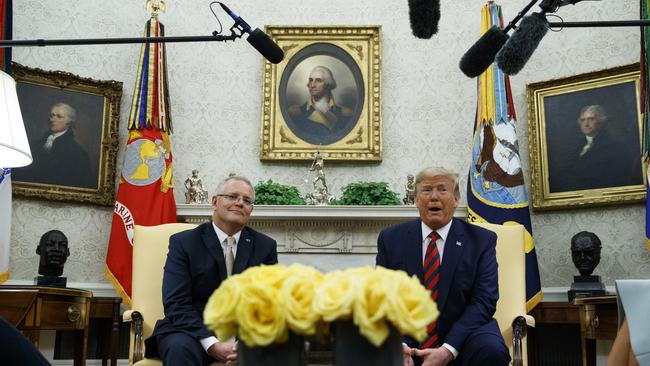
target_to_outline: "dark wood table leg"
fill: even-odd
[[[87,352],[88,328],[81,330],[75,331],[74,359],[74,366],[86,366]]]
[[[120,318],[120,302],[115,302],[113,305],[113,312],[111,332],[110,343],[110,349],[111,366],[117,366],[117,352],[119,340]]]

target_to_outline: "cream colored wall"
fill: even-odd
[[[252,25],[276,24],[380,24],[382,28],[383,163],[377,164],[328,164],[325,169],[334,194],[339,195],[341,186],[357,180],[386,180],[394,190],[401,192],[405,176],[428,164],[446,165],[464,173],[468,169],[475,102],[475,81],[464,77],[456,66],[461,55],[479,36],[481,0],[443,1],[439,34],[428,40],[417,40],[409,33],[407,1],[347,0],[311,1],[300,0],[252,1],[228,3]],[[307,163],[263,163],[258,160],[261,87],[261,57],[246,41],[224,44],[214,43],[168,44],[168,64],[174,128],[175,182],[178,188],[193,168],[199,169],[208,188],[213,189],[220,178],[233,170],[256,180],[269,179],[298,186],[304,194]],[[597,271],[609,285],[616,278],[650,278],[650,255],[643,248],[644,206],[634,205],[532,214],[543,286],[569,286],[574,272],[568,248],[571,235],[584,229],[596,232],[604,243],[603,258]],[[15,199],[12,228],[11,279],[30,279],[35,275],[38,259],[34,251],[40,235],[49,229],[58,228],[69,236],[71,254],[64,273],[72,282],[103,282],[103,265],[110,228],[111,208]],[[529,178],[525,84],[636,62],[639,57],[639,29],[591,29],[550,31],[523,71],[511,80],[519,118],[519,137],[525,176]],[[32,0],[14,1],[14,39],[54,38],[139,37],[147,17],[142,1],[107,1],[67,0],[63,2]],[[14,49],[14,60],[26,66],[68,71],[86,77],[124,81],[120,127],[121,147],[126,141],[126,126],[140,45],[114,45],[110,46],[78,46]],[[168,35],[207,35],[218,27],[205,1],[169,1],[168,12],[160,16]],[[638,16],[638,1],[586,2],[563,8],[558,14],[567,20],[633,19]],[[509,21],[529,0],[502,1],[505,22]],[[178,203],[184,200],[180,188],[174,193]],[[228,25],[232,22],[219,12],[221,21]],[[118,167],[124,158],[120,151]]]

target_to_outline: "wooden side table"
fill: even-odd
[[[6,319],[24,333],[37,348],[39,341],[39,334],[41,330],[75,330],[74,359],[74,366],[84,366],[87,358],[87,351],[88,329],[92,291],[66,288],[57,288],[30,286],[0,286],[0,315]]]
[[[530,314],[536,318],[536,324],[572,324],[580,326],[581,357],[583,366],[596,366],[596,339],[614,340],[618,329],[618,314],[616,296],[604,296],[602,297],[578,297],[572,302],[543,302],[537,305]]]
[[[596,366],[596,339],[603,339],[613,340],[616,336],[618,328],[618,313],[616,296],[602,296],[600,297],[578,297],[574,299],[573,304],[579,307],[581,336],[582,357],[584,366]]]
[[[93,297],[91,301],[90,310],[90,318],[107,318],[111,320],[109,348],[104,350],[102,357],[102,366],[107,366],[107,359],[111,359],[110,366],[116,366],[117,362],[117,353],[119,342],[119,330],[121,317],[120,314],[120,305],[122,301],[120,297]]]

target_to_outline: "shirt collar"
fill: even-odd
[[[336,105],[335,104],[333,95],[331,93],[328,95],[324,96],[324,98],[327,98],[329,107],[331,108]],[[307,108],[308,110],[311,106],[313,109],[314,105],[314,102],[312,97],[311,96],[308,100],[307,104]]]
[[[228,235],[220,229],[218,228],[214,222],[212,222],[213,229],[214,229],[217,236],[220,244],[224,242],[227,238],[230,235]],[[239,241],[239,239],[241,235],[241,230],[233,235],[232,235],[235,239],[235,246]]]
[[[53,138],[57,138],[62,135],[66,133],[69,130],[68,129],[64,130],[65,131],[50,134]]]
[[[443,243],[445,242],[450,230],[452,223],[453,220],[449,220],[451,221],[441,228],[437,230],[436,231],[439,237],[442,239]],[[422,221],[421,222],[422,238],[424,239],[425,238],[429,236],[429,235],[433,230],[429,227]]]

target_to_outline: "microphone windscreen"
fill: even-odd
[[[548,24],[544,15],[539,13],[532,13],[531,15],[524,17],[521,21],[519,26],[496,56],[496,62],[503,72],[510,75],[515,75],[523,68],[536,49],[548,30]]]
[[[252,31],[247,40],[253,47],[269,61],[272,63],[277,64],[282,61],[284,57],[284,53],[280,47],[267,35],[258,28]]]
[[[413,35],[418,38],[428,39],[438,31],[438,25],[440,18],[440,5],[439,0],[408,0],[410,22]]]
[[[459,63],[459,67],[466,76],[473,78],[482,74],[494,61],[495,56],[508,39],[508,35],[499,27],[495,25],[488,29],[461,58]]]

